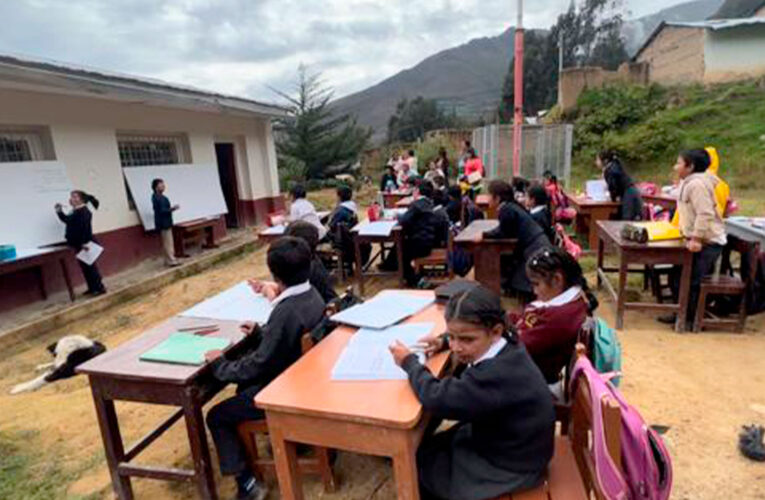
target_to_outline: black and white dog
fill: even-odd
[[[99,342],[91,340],[81,335],[73,335],[64,337],[46,348],[55,357],[53,362],[36,366],[37,371],[44,370],[46,372],[34,379],[17,385],[11,389],[10,394],[16,394],[34,391],[49,383],[62,379],[73,377],[77,366],[97,356],[106,351],[106,347]]]

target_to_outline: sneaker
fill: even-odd
[[[673,313],[672,314],[664,315],[658,317],[657,320],[661,323],[670,325],[674,325],[676,323],[677,319],[677,314]]]

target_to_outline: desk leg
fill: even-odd
[[[501,279],[501,255],[497,248],[493,245],[476,245],[473,253],[475,270],[474,274],[476,280],[495,292],[500,295],[502,294]]]
[[[619,272],[617,296],[616,321],[616,327],[619,331],[623,328],[625,307],[626,298],[625,297],[625,293],[628,275],[628,263],[623,254],[619,253]]]
[[[693,254],[687,250],[684,254],[684,259],[682,265],[682,270],[681,274],[678,298],[678,305],[679,307],[675,327],[675,331],[679,333],[686,331],[686,319],[689,299],[690,297],[690,287],[692,268]]]
[[[98,381],[90,377],[90,383],[100,429],[104,446],[106,459],[112,480],[112,486],[117,497],[121,500],[130,500],[134,499],[130,478],[119,474],[118,468],[125,456],[123,443],[113,401],[103,398]]]
[[[74,302],[75,300],[75,295],[69,271],[66,265],[65,259],[61,258],[59,261],[61,269],[68,291],[71,301]]]
[[[364,293],[364,285],[363,270],[361,254],[360,245],[358,235],[354,237],[355,264],[355,269],[356,279],[358,290],[359,296],[363,297]]]
[[[47,300],[48,296],[45,284],[43,265],[40,265],[35,268],[38,280],[39,287],[43,300]]]
[[[597,251],[598,249],[597,260],[597,269],[602,270],[604,266],[605,243],[603,239],[598,238],[598,244]],[[601,274],[598,271],[597,276],[597,286],[598,290],[602,289],[602,284],[603,286]]]
[[[416,447],[409,432],[400,432],[398,440],[400,443],[397,447],[397,452],[393,457],[393,463],[394,477],[396,482],[397,500],[420,500],[419,490],[418,473],[416,463]]]
[[[406,285],[404,277],[404,269],[403,262],[404,264],[403,247],[403,239],[401,231],[397,231],[394,235],[394,242],[396,249],[397,255],[398,269],[397,274],[399,282],[399,286],[402,288],[406,288]]]
[[[598,242],[598,237],[596,224],[597,222],[596,218],[593,213],[593,215],[589,217],[588,232],[588,239],[589,249],[593,250],[597,248]]]
[[[185,395],[183,407],[185,420],[196,477],[196,483],[200,498],[207,500],[217,500],[217,493],[215,485],[210,452],[206,434],[201,402],[199,401],[195,392],[191,391]]]
[[[205,244],[202,248],[209,249],[219,248],[218,247],[215,242],[214,230],[213,226],[205,228],[206,240]]]
[[[271,444],[275,463],[281,498],[285,500],[303,500],[302,482],[299,474],[297,456],[295,443],[290,442],[285,440],[279,424],[267,416]]]

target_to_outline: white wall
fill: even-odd
[[[765,74],[765,25],[750,25],[718,31],[707,30],[705,45],[705,70],[704,81],[710,83],[733,81]]]
[[[252,200],[279,195],[276,159],[269,120],[172,109],[94,99],[0,89],[0,125],[28,125],[45,126],[50,128],[56,159],[65,163],[72,181],[77,188],[93,193],[103,203],[94,220],[94,228],[98,233],[139,224],[136,212],[129,210],[127,196],[123,180],[116,139],[117,132],[180,133],[187,134],[192,163],[217,164],[214,145],[215,139],[235,143],[239,194],[241,199]]]

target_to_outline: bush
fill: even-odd
[[[305,183],[306,177],[306,166],[304,162],[296,158],[289,156],[283,155],[278,157],[278,171],[280,187],[283,190],[288,191],[295,185],[301,183]]]

